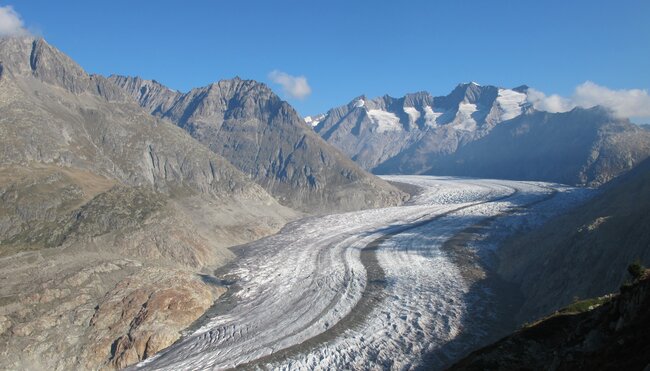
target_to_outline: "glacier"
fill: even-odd
[[[517,226],[534,225],[588,197],[589,191],[550,183],[421,176],[384,176],[386,180],[418,186],[419,193],[403,206],[311,217],[291,223],[275,235],[236,249],[241,257],[230,266],[222,279],[233,283],[229,291],[201,321],[172,346],[132,368],[150,370],[207,369],[225,369],[239,366],[285,370],[304,369],[413,369],[423,365],[440,369],[486,340],[498,319],[493,308],[497,299],[494,288],[467,277],[467,267],[455,261],[444,247],[446,242],[473,225],[493,219],[482,237],[468,242],[483,262],[487,262],[503,233]]]

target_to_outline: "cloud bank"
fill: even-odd
[[[587,81],[582,84],[577,86],[571,97],[564,97],[557,95],[546,96],[543,92],[533,89],[528,89],[528,101],[532,104],[535,109],[551,112],[565,112],[577,107],[590,108],[597,105],[607,108],[616,116],[625,118],[634,117],[650,117],[650,96],[646,90],[636,89],[628,89],[614,90],[601,86],[590,81]]]
[[[5,36],[14,36],[25,35],[29,34],[29,33],[24,26],[24,24],[19,14],[14,10],[12,6],[0,6],[0,37]]]
[[[270,80],[277,84],[281,85],[284,93],[291,97],[299,99],[304,99],[311,94],[311,89],[307,81],[306,77],[302,76],[293,76],[281,71],[275,70],[270,72],[268,76]]]

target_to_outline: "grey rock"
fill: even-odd
[[[309,128],[288,103],[283,101],[265,85],[254,81],[238,79],[226,80],[182,94],[173,91],[155,82],[133,77],[112,76],[108,78],[121,87],[144,107],[155,115],[171,120],[213,151],[225,157],[239,169],[249,176],[285,205],[309,212],[343,211],[398,204],[405,195],[387,183],[361,169],[341,152],[325,142]]]
[[[149,185],[160,191],[170,193],[176,188],[187,188],[198,193],[208,193],[218,196],[233,194],[266,202],[272,202],[271,198],[224,159],[207,150],[175,126],[150,116],[136,105],[118,88],[104,77],[87,75],[77,64],[41,39],[10,38],[0,40],[0,53],[5,71],[0,82],[0,128],[3,143],[0,160],[3,164],[26,164],[32,162],[50,163],[87,169],[134,186]]]

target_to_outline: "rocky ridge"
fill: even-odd
[[[288,103],[283,101],[265,85],[256,81],[239,79],[223,80],[205,87],[197,88],[183,94],[171,90],[156,82],[135,77],[112,76],[108,79],[122,88],[143,107],[156,116],[168,119],[184,129],[212,151],[225,157],[240,170],[249,176],[285,205],[311,213],[353,210],[392,205],[400,202],[407,196],[382,180],[364,171],[338,150],[325,142],[309,128]]]
[[[400,98],[385,96],[372,99],[362,96],[355,98],[347,105],[331,109],[314,129],[330,143],[339,148],[367,170],[380,170],[390,158],[395,164],[381,172],[419,173],[427,169],[428,164],[425,155],[435,156],[452,153],[465,143],[483,136],[499,123],[520,114],[529,108],[525,93],[526,87],[511,89],[503,89],[492,86],[481,86],[475,83],[460,84],[447,96],[434,97],[427,92],[408,94]],[[427,150],[426,154],[415,153],[413,149],[418,147]],[[408,152],[408,156],[402,154]]]

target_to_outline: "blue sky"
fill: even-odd
[[[570,96],[578,85],[588,80],[611,89],[650,89],[650,0],[589,1],[310,1],[124,1],[83,1],[0,1],[1,6],[11,5],[22,18],[26,26],[72,57],[88,71],[107,75],[113,73],[156,79],[172,88],[184,91],[222,79],[238,76],[266,82],[304,114],[318,113],[347,102],[359,94],[400,96],[408,92],[426,90],[436,95],[447,94],[458,82],[476,81],[480,83],[511,87],[526,84],[546,93]],[[305,77],[312,94],[299,99],[292,97],[271,81],[269,75],[273,70]]]

